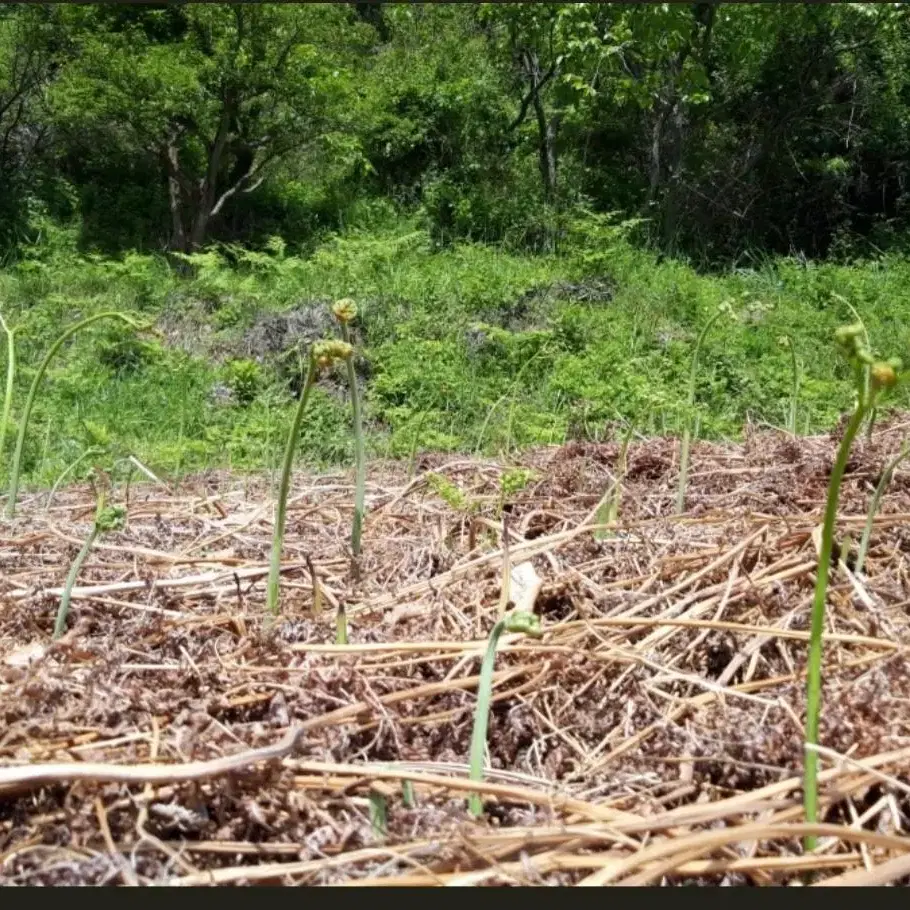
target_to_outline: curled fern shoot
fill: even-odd
[[[863,340],[864,331],[860,323],[837,330],[837,340],[853,367],[855,385],[857,389],[857,404],[844,432],[831,473],[823,522],[818,568],[812,608],[808,657],[805,742],[809,747],[818,745],[821,705],[821,675],[822,647],[827,589],[833,550],[835,529],[841,484],[854,440],[864,420],[874,406],[879,393],[895,386],[900,363],[875,361]],[[813,824],[818,821],[818,751],[807,747],[804,762],[804,806],[806,823]],[[806,850],[813,850],[818,842],[815,835],[805,839]]]
[[[91,531],[72,565],[66,581],[55,623],[53,635],[54,640],[60,639],[64,631],[68,614],[73,589],[79,573],[93,546],[99,537],[105,533],[123,527],[126,515],[126,510],[119,506],[105,507],[105,493],[99,495],[95,518]]]
[[[28,393],[20,422],[16,446],[10,476],[9,492],[5,516],[11,520],[14,516],[20,481],[21,465],[25,438],[39,387],[51,360],[63,344],[76,333],[96,322],[105,319],[118,319],[137,331],[145,328],[125,314],[113,311],[100,313],[86,318],[65,330],[51,346],[39,366]]]
[[[308,370],[286,443],[277,501],[267,589],[267,612],[276,616],[279,611],[279,586],[281,557],[287,514],[287,501],[289,494],[294,458],[303,418],[312,389],[320,369],[329,366],[336,361],[350,359],[352,352],[350,345],[337,341],[322,341],[314,344],[310,350]]]
[[[497,646],[503,632],[525,634],[538,639],[542,634],[539,617],[529,612],[514,611],[497,621],[490,634],[480,673],[470,752],[470,780],[481,783],[483,777],[484,755],[486,745],[492,690],[492,678]],[[468,803],[470,813],[477,818],[483,814],[482,800],[479,794],[471,793]]]
[[[49,511],[56,493],[63,482],[81,463],[90,458],[104,454],[105,450],[100,447],[90,447],[84,451],[62,471],[54,483],[48,496],[47,502],[45,506],[45,512]]]

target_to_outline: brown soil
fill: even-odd
[[[467,814],[467,761],[480,662],[499,602],[502,567],[500,474],[515,465],[446,455],[426,457],[412,479],[399,464],[371,464],[361,580],[353,582],[347,543],[353,502],[349,475],[297,476],[289,514],[280,619],[264,628],[264,586],[271,535],[270,496],[265,481],[210,474],[170,491],[152,485],[131,492],[128,527],[99,542],[80,574],[64,639],[50,642],[61,586],[90,526],[94,504],[87,488],[23,498],[17,519],[0,528],[0,881],[4,884],[686,884],[807,884],[856,875],[863,881],[910,882],[910,665],[906,647],[910,639],[910,470],[899,470],[883,501],[863,574],[856,576],[839,562],[829,589],[821,761],[823,830],[818,850],[805,853],[801,785],[806,641],[817,560],[815,541],[837,438],[755,434],[742,445],[695,445],[685,516],[672,517],[679,445],[659,439],[631,445],[618,525],[602,541],[588,528],[616,467],[619,446],[579,443],[527,453],[520,460],[536,477],[507,504],[511,564],[530,560],[545,583],[536,602],[545,633],[541,641],[503,635],[497,661],[481,822]],[[858,544],[873,486],[910,425],[903,414],[856,445],[843,486],[838,533]],[[430,470],[459,486],[473,508],[457,514],[426,483]],[[335,646],[335,605],[347,605],[351,645]],[[324,609],[314,616],[309,557],[322,581]],[[370,816],[384,802],[386,831]]]

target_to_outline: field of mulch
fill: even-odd
[[[80,575],[64,638],[50,642],[61,587],[91,524],[95,503],[88,487],[23,496],[17,518],[0,526],[0,884],[324,884],[779,885],[910,883],[910,575],[910,467],[899,469],[883,501],[863,572],[850,570],[872,489],[910,427],[901,414],[856,445],[844,483],[839,526],[841,546],[829,593],[821,738],[822,822],[818,848],[805,853],[801,787],[807,634],[817,559],[817,532],[838,434],[809,438],[752,432],[742,445],[695,444],[685,516],[673,518],[679,443],[661,438],[631,444],[617,524],[602,540],[592,530],[597,506],[615,473],[619,446],[579,443],[533,451],[509,464],[454,456],[424,456],[411,477],[401,464],[370,465],[364,550],[358,579],[349,559],[351,474],[295,476],[284,555],[281,617],[266,628],[263,618],[271,523],[269,479],[211,474],[173,489],[151,484],[130,491],[127,527],[99,541]],[[496,661],[486,777],[481,786],[469,782],[467,761],[480,663],[500,600],[505,514],[510,565],[531,561],[543,584],[535,604],[545,633],[539,640],[504,634]],[[503,505],[500,476],[517,465],[535,470],[528,485]],[[350,645],[334,645],[337,607],[348,612]],[[478,822],[465,809],[470,792],[482,793],[486,816]],[[446,505],[439,476],[461,489],[461,508]],[[311,566],[319,580],[321,610],[315,615]]]

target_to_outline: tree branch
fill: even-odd
[[[524,120],[527,114],[528,109],[534,94],[533,88],[522,101],[519,113],[515,120],[508,126],[508,131],[510,132],[516,129]]]
[[[527,49],[520,50],[525,75],[529,78],[531,85],[528,93],[522,102],[518,116],[508,127],[509,132],[515,130],[524,120],[531,103],[550,79],[555,75],[557,68],[555,63],[551,65],[545,74],[541,77],[539,71],[539,67],[534,64]]]

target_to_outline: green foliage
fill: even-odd
[[[531,481],[537,477],[537,473],[530,469],[518,468],[514,468],[506,471],[500,476],[500,487],[503,499],[505,500],[525,489]]]
[[[276,242],[270,250],[213,249],[193,257],[195,275],[178,277],[156,256],[133,255],[121,261],[83,256],[58,232],[0,275],[4,317],[16,330],[15,402],[22,402],[41,358],[61,326],[117,304],[158,322],[159,336],[141,336],[103,320],[83,337],[77,334],[48,368],[22,455],[25,482],[49,487],[86,448],[85,420],[110,427],[119,447],[138,454],[159,477],[224,465],[240,470],[276,467],[301,378],[296,371],[308,337],[287,336],[280,351],[262,356],[250,350],[250,332],[262,317],[323,307],[322,331],[334,322],[325,302],[351,295],[359,304],[356,340],[367,450],[374,455],[409,458],[427,450],[503,453],[518,447],[559,443],[568,437],[607,439],[609,425],[632,423],[641,434],[677,433],[693,416],[686,397],[697,331],[724,300],[734,300],[742,319],[715,323],[703,342],[696,379],[699,437],[736,438],[748,419],[786,428],[793,408],[792,353],[778,341],[788,335],[804,360],[799,376],[799,433],[827,430],[853,402],[852,377],[824,340],[857,309],[873,342],[886,340],[901,352],[910,343],[910,266],[894,254],[847,266],[780,259],[759,268],[706,276],[675,260],[660,261],[632,245],[621,222],[597,217],[586,225],[579,219],[559,256],[526,256],[468,243],[433,252],[427,233],[408,221],[368,234],[354,231],[330,239],[309,256],[296,256]],[[299,456],[312,466],[350,464],[354,453],[344,375],[327,373],[314,389],[299,440]],[[214,316],[232,306],[236,316],[221,326]],[[910,396],[900,387],[893,402],[906,406]],[[8,432],[19,427],[21,415],[14,407]],[[223,403],[217,393],[222,384],[234,393]]]
[[[344,8],[256,5],[245,7],[181,7],[141,10],[125,17],[100,8],[73,7],[60,14],[69,42],[68,63],[51,86],[50,101],[54,122],[69,135],[75,135],[84,161],[97,162],[88,174],[75,172],[72,177],[96,188],[94,199],[81,198],[87,210],[132,211],[150,207],[160,213],[159,235],[170,219],[170,244],[179,251],[194,250],[206,240],[210,223],[239,193],[253,190],[267,177],[268,169],[303,148],[312,150],[321,145],[334,156],[346,137],[340,131],[354,90],[349,63],[335,48],[346,41],[350,55],[363,39]],[[167,181],[167,196],[148,194],[148,167],[160,168]],[[99,160],[89,146],[103,137],[112,154]],[[118,177],[109,165],[126,161]]]
[[[63,228],[83,251],[200,250],[210,238],[262,248],[275,235],[312,248],[333,231],[375,228],[401,212],[419,218],[435,244],[498,242],[511,249],[556,251],[566,243],[578,212],[615,212],[664,253],[685,253],[705,265],[758,263],[769,254],[832,255],[846,261],[884,249],[905,250],[910,220],[910,163],[907,16],[901,4],[554,4],[293,5],[289,4],[87,6],[10,4],[0,12],[0,247],[13,259],[26,244]]]
[[[99,365],[117,376],[133,374],[149,367],[161,353],[161,348],[158,343],[130,335],[126,335],[121,331],[117,333],[109,332],[107,337],[101,340],[95,354]]]
[[[263,372],[259,364],[249,359],[235,359],[227,363],[224,368],[224,381],[240,405],[245,406],[253,402],[262,387],[264,381]]]
[[[468,513],[475,510],[478,506],[458,486],[442,475],[431,472],[425,478],[430,487],[449,507],[458,512]]]

